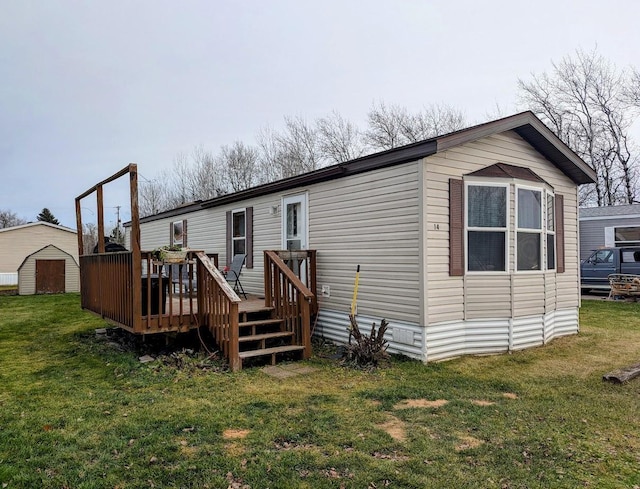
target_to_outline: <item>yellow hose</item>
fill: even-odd
[[[357,297],[359,282],[360,265],[358,265],[355,279],[354,290],[351,307],[351,315],[355,315],[356,311]]]

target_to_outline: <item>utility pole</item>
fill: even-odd
[[[123,244],[124,240],[124,237],[121,231],[121,229],[120,208],[123,206],[118,205],[114,207],[116,208],[117,220],[115,234],[115,239],[117,243],[122,244]]]

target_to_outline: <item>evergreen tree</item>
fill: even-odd
[[[37,221],[48,222],[59,226],[59,222],[51,212],[48,208],[44,208],[41,212],[37,217]]]

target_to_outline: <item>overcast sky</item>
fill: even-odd
[[[326,0],[258,1],[113,1],[0,0],[0,209],[8,209],[31,221],[46,206],[65,225],[75,228],[74,197],[134,161],[143,178],[153,178],[161,168],[169,167],[178,152],[190,152],[197,144],[216,152],[220,146],[238,140],[252,144],[261,127],[281,128],[284,116],[300,116],[312,120],[334,110],[362,127],[374,100],[418,109],[440,102],[463,110],[470,123],[484,121],[500,108],[504,116],[523,109],[517,106],[517,80],[551,69],[551,63],[580,49],[594,49],[621,68],[640,65],[640,1],[593,0],[520,2],[463,0],[431,1]],[[116,206],[123,205],[123,219],[128,220],[128,196],[119,187],[105,188],[105,223],[115,222]],[[96,220],[89,203],[84,220]]]

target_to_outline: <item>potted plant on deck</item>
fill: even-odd
[[[152,253],[153,257],[157,260],[166,263],[179,263],[185,261],[188,250],[179,245],[167,245],[154,249]]]

